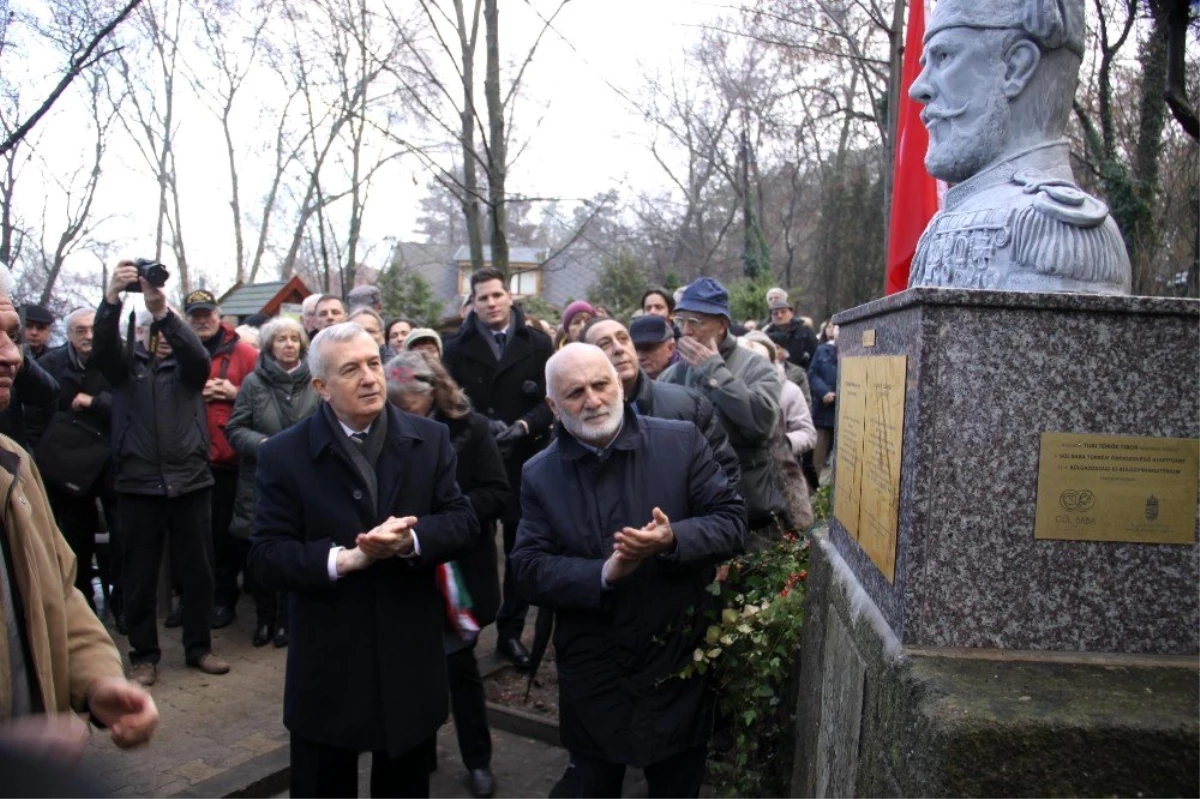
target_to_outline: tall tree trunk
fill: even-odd
[[[505,109],[500,94],[500,58],[498,38],[498,0],[484,0],[484,12],[486,35],[486,57],[485,90],[490,134],[487,154],[488,162],[488,207],[491,224],[491,266],[501,272],[507,280],[509,273],[509,254],[507,238],[506,177]]]
[[[230,206],[233,219],[236,255],[236,280],[239,284],[246,280],[246,268],[245,249],[240,201],[239,180],[236,162],[236,154],[232,136],[231,125],[233,94],[231,93],[224,107],[221,120],[225,141],[231,184]]]
[[[476,117],[474,97],[474,64],[481,0],[475,0],[470,29],[467,28],[463,0],[455,0],[456,19],[458,28],[462,61],[463,104],[461,115],[461,143],[463,159],[463,184],[459,191],[464,218],[473,272],[481,269],[484,265],[478,178],[477,154],[475,144],[475,133]]]

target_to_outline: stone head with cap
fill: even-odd
[[[910,90],[910,96],[925,106],[921,116],[930,134],[925,164],[930,175],[957,184],[991,165],[1038,144],[1063,137],[1082,59],[1085,29],[1083,0],[940,0],[933,11],[924,37],[923,68]]]

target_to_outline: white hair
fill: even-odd
[[[95,309],[87,306],[74,309],[64,318],[63,323],[64,329],[69,331],[75,320],[84,315],[95,313]]]
[[[316,306],[323,297],[325,295],[319,294],[310,294],[302,300],[301,307],[302,314],[311,316],[315,312]]]
[[[363,315],[371,315],[377,322],[381,331],[383,331],[385,326],[382,317],[372,308],[368,306],[359,306],[352,311],[346,319],[352,320],[356,317]]]
[[[283,332],[293,332],[298,334],[300,342],[300,357],[304,358],[309,348],[309,337],[301,324],[293,317],[277,316],[263,325],[259,331],[259,340],[261,344],[261,350],[271,354],[275,339]]]
[[[246,324],[242,324],[235,328],[235,333],[239,336],[240,340],[249,344],[256,349],[259,349],[260,332],[258,328]]]
[[[136,318],[136,325],[139,327],[149,327],[153,322],[153,316],[150,311],[143,308],[137,311]]]
[[[602,349],[592,344],[581,342],[573,342],[565,345],[548,359],[545,369],[545,376],[547,392],[555,402],[559,401],[556,388],[556,378],[561,369],[581,356],[593,353],[598,355],[620,390],[622,385],[615,368]]]
[[[307,357],[308,364],[311,376],[315,379],[327,380],[327,366],[325,352],[333,344],[340,344],[349,342],[360,336],[366,336],[374,345],[374,340],[366,330],[357,323],[350,321],[335,324],[318,332],[311,342]]]

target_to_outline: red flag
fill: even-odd
[[[908,284],[910,267],[920,236],[938,208],[937,184],[923,166],[929,136],[919,116],[922,105],[909,98],[909,89],[919,74],[924,32],[924,13],[923,0],[909,0],[909,13],[901,80],[900,101],[897,128],[889,228],[886,291],[888,295],[905,290]]]

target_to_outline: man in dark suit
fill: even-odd
[[[349,321],[324,329],[314,340],[308,356],[314,387],[324,400],[314,415],[262,444],[257,467],[257,510],[248,564],[266,590],[290,591],[291,621],[283,720],[291,733],[292,796],[357,796],[357,757],[363,751],[372,751],[371,794],[377,796],[429,796],[429,774],[436,764],[435,735],[448,715],[448,689],[443,641],[445,614],[433,567],[469,549],[479,532],[475,514],[456,484],[456,459],[445,425],[402,412],[388,404],[378,345],[358,324]]]
[[[453,378],[465,390],[475,409],[491,419],[492,430],[505,458],[509,482],[515,494],[519,492],[522,466],[545,445],[553,418],[545,400],[545,365],[553,350],[549,336],[527,326],[519,308],[515,308],[502,273],[492,269],[482,269],[471,275],[472,309],[458,335],[446,342],[443,362]],[[497,651],[523,670],[530,666],[530,657],[521,640],[528,605],[514,590],[510,569],[504,569],[503,602],[497,617]],[[502,517],[505,556],[510,554],[520,518],[520,506],[513,501]]]

